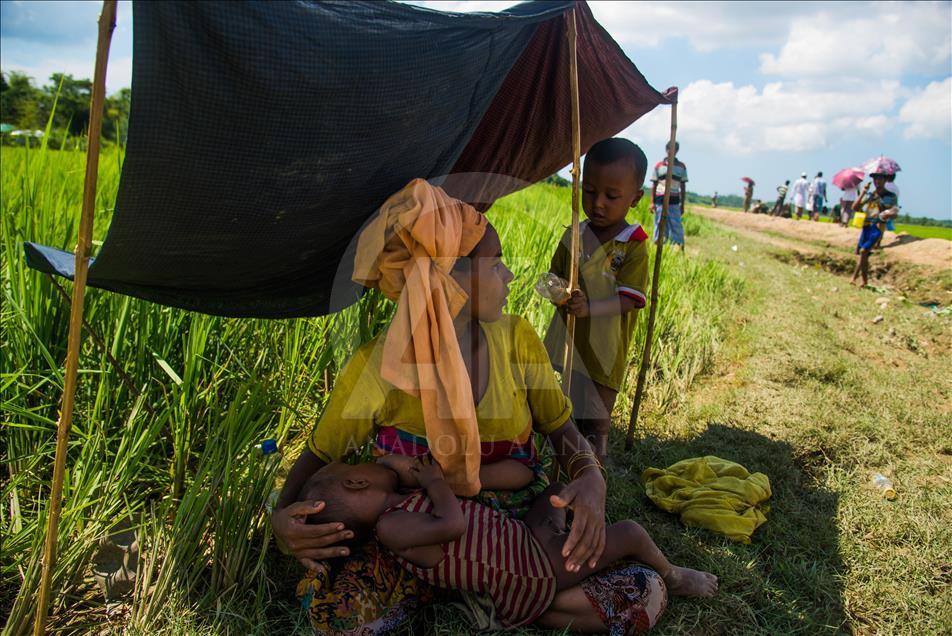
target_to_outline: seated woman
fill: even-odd
[[[572,571],[595,564],[605,549],[605,483],[590,447],[571,421],[571,406],[560,389],[540,338],[524,319],[502,314],[513,273],[504,266],[499,236],[480,213],[418,179],[383,204],[378,218],[361,235],[355,266],[355,280],[377,287],[399,305],[388,330],[359,349],[338,377],[327,405],[306,449],[292,467],[271,519],[276,537],[302,564],[320,575],[319,561],[350,555],[350,549],[340,543],[353,538],[353,530],[338,523],[306,524],[307,517],[324,509],[324,502],[296,502],[304,483],[321,468],[374,439],[379,452],[409,455],[432,453],[446,472],[448,482],[457,495],[474,495],[480,490],[480,465],[506,457],[518,459],[534,471],[533,485],[510,496],[494,497],[480,492],[479,500],[501,509],[524,509],[548,485],[533,446],[533,430],[546,436],[570,480],[552,503],[573,510],[573,525],[561,553],[565,562],[553,565]],[[312,623],[317,631],[376,633],[396,627],[431,591],[370,541],[360,555],[349,558],[333,580],[305,579],[298,591],[307,596]],[[667,603],[664,583],[656,572],[633,565],[622,565],[558,593],[551,608],[570,616],[576,628],[646,629],[654,624]]]

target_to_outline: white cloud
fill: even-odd
[[[864,82],[854,81],[835,84],[814,81],[774,82],[759,90],[750,85],[736,86],[731,82],[716,83],[699,79],[682,90],[679,99],[679,138],[686,143],[705,146],[739,156],[761,151],[801,152],[831,147],[839,141],[860,134],[866,137],[886,133],[891,120],[885,113],[892,111],[904,92],[897,81]],[[663,142],[668,136],[668,109],[656,109],[627,129],[623,134],[638,141]]]
[[[801,15],[793,20],[788,37],[777,55],[766,53],[761,56],[760,71],[766,74],[797,77],[812,76],[856,76],[864,73],[876,77],[897,77],[908,72],[920,74],[942,73],[948,70],[952,48],[952,32],[949,25],[952,20],[952,5],[945,3],[878,3],[862,6],[849,17],[834,14],[825,8],[812,15]]]
[[[926,88],[909,98],[902,107],[899,114],[899,120],[906,125],[904,135],[906,139],[921,138],[935,138],[950,141],[952,129],[952,76],[941,82],[932,82]]]
[[[632,47],[656,47],[669,38],[686,38],[696,50],[708,52],[718,49],[775,44],[782,39],[787,27],[787,19],[803,11],[802,3],[776,2],[765,3],[761,2],[620,2],[612,0],[590,2],[593,15],[622,45]]]
[[[787,31],[790,19],[804,12],[803,4],[796,2],[675,2],[598,0],[589,3],[594,16],[621,45],[628,47],[656,47],[669,38],[687,38],[697,50],[706,52],[721,48],[775,45],[782,41]],[[482,11],[500,11],[517,3],[481,0],[447,1],[401,0],[413,4],[443,11],[463,12]]]

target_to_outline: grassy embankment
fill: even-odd
[[[86,334],[83,348],[54,583],[52,627],[73,634],[109,628],[137,633],[307,633],[306,625],[291,596],[298,566],[275,550],[263,508],[276,470],[258,459],[252,446],[263,438],[276,437],[292,460],[323,406],[335,375],[357,346],[380,331],[392,307],[373,294],[337,316],[279,321],[225,319],[184,312],[92,289],[87,292],[86,317],[104,343],[105,351]],[[30,628],[37,589],[66,344],[68,305],[47,278],[24,267],[21,244],[24,239],[68,249],[75,245],[84,160],[79,153],[2,148],[2,348],[2,463],[5,474],[0,530],[4,537],[0,571],[0,603],[5,609],[4,633],[21,634]],[[724,325],[724,305],[736,302],[743,286],[723,266],[674,254],[667,264],[658,326],[657,367],[644,412],[658,414],[682,401],[689,385],[712,362]],[[501,202],[490,212],[517,276],[508,311],[528,316],[537,329],[544,328],[550,308],[530,291],[533,280],[545,269],[562,224],[568,220],[566,189],[537,186]],[[134,597],[107,611],[89,571],[99,541],[122,518],[139,525],[143,564]],[[118,182],[121,152],[112,148],[102,156],[94,239],[104,238]],[[610,511],[615,518],[632,514],[626,485],[615,480]],[[706,232],[709,225],[699,219],[688,222],[688,235]],[[446,613],[430,610],[420,620],[438,626]],[[119,363],[128,380],[121,379],[105,352]],[[625,397],[619,400],[619,414],[630,406]]]
[[[896,233],[905,233],[918,238],[937,238],[952,241],[952,227],[931,226],[897,223],[896,228]],[[832,223],[834,220],[827,216],[821,216],[819,221],[825,223]],[[741,208],[732,208],[720,206],[718,209],[741,212]],[[692,204],[693,205],[710,208],[710,205],[702,203]]]

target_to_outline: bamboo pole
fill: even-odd
[[[631,450],[634,440],[634,432],[641,404],[647,372],[650,365],[651,346],[657,308],[659,303],[658,289],[665,238],[665,226],[668,213],[675,161],[675,150],[677,123],[677,102],[673,102],[671,109],[670,138],[668,143],[667,166],[664,195],[661,215],[657,230],[658,237],[652,277],[651,294],[651,302],[646,335],[634,402],[628,427],[625,450]],[[685,194],[682,186],[681,197],[682,211],[685,201]]]
[[[85,291],[96,197],[102,116],[104,103],[106,71],[110,43],[116,20],[116,0],[104,0],[99,22],[97,49],[91,99],[83,205],[75,256],[75,271],[72,295],[64,385],[61,412],[57,428],[57,437],[40,586],[37,603],[34,636],[45,635],[52,575],[56,561],[58,525],[61,511],[61,502],[68,442],[72,419],[76,387]]]
[[[572,218],[569,290],[578,289],[578,267],[580,251],[579,210],[580,157],[581,153],[580,126],[580,114],[577,59],[575,8],[567,14],[567,34],[569,46],[572,140],[573,157],[572,178]],[[570,390],[574,351],[575,316],[568,313],[566,321],[566,332],[563,356],[562,387],[564,393],[568,395]]]

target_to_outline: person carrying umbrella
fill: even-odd
[[[880,242],[884,232],[886,222],[898,215],[898,197],[886,188],[887,174],[880,172],[872,172],[870,176],[875,190],[870,196],[865,195],[871,185],[865,187],[863,193],[854,204],[853,212],[865,212],[864,223],[856,249],[858,257],[857,264],[850,282],[856,285],[857,278],[861,277],[863,286],[868,286],[868,263],[870,253]],[[874,166],[876,170],[888,169],[888,167]]]
[[[853,207],[857,197],[857,188],[862,181],[865,175],[864,171],[860,168],[846,168],[836,173],[832,179],[832,183],[842,191],[840,199],[840,217],[839,222],[844,227],[848,227],[850,221],[852,217]]]
[[[753,180],[748,177],[742,177],[741,180],[745,182],[744,196],[744,200],[743,209],[745,213],[749,211],[752,198],[753,194],[753,190],[755,183]]]
[[[794,183],[792,188],[793,204],[796,209],[796,213],[798,221],[802,216],[806,206],[809,184],[807,180],[807,173],[803,172],[798,180]]]

